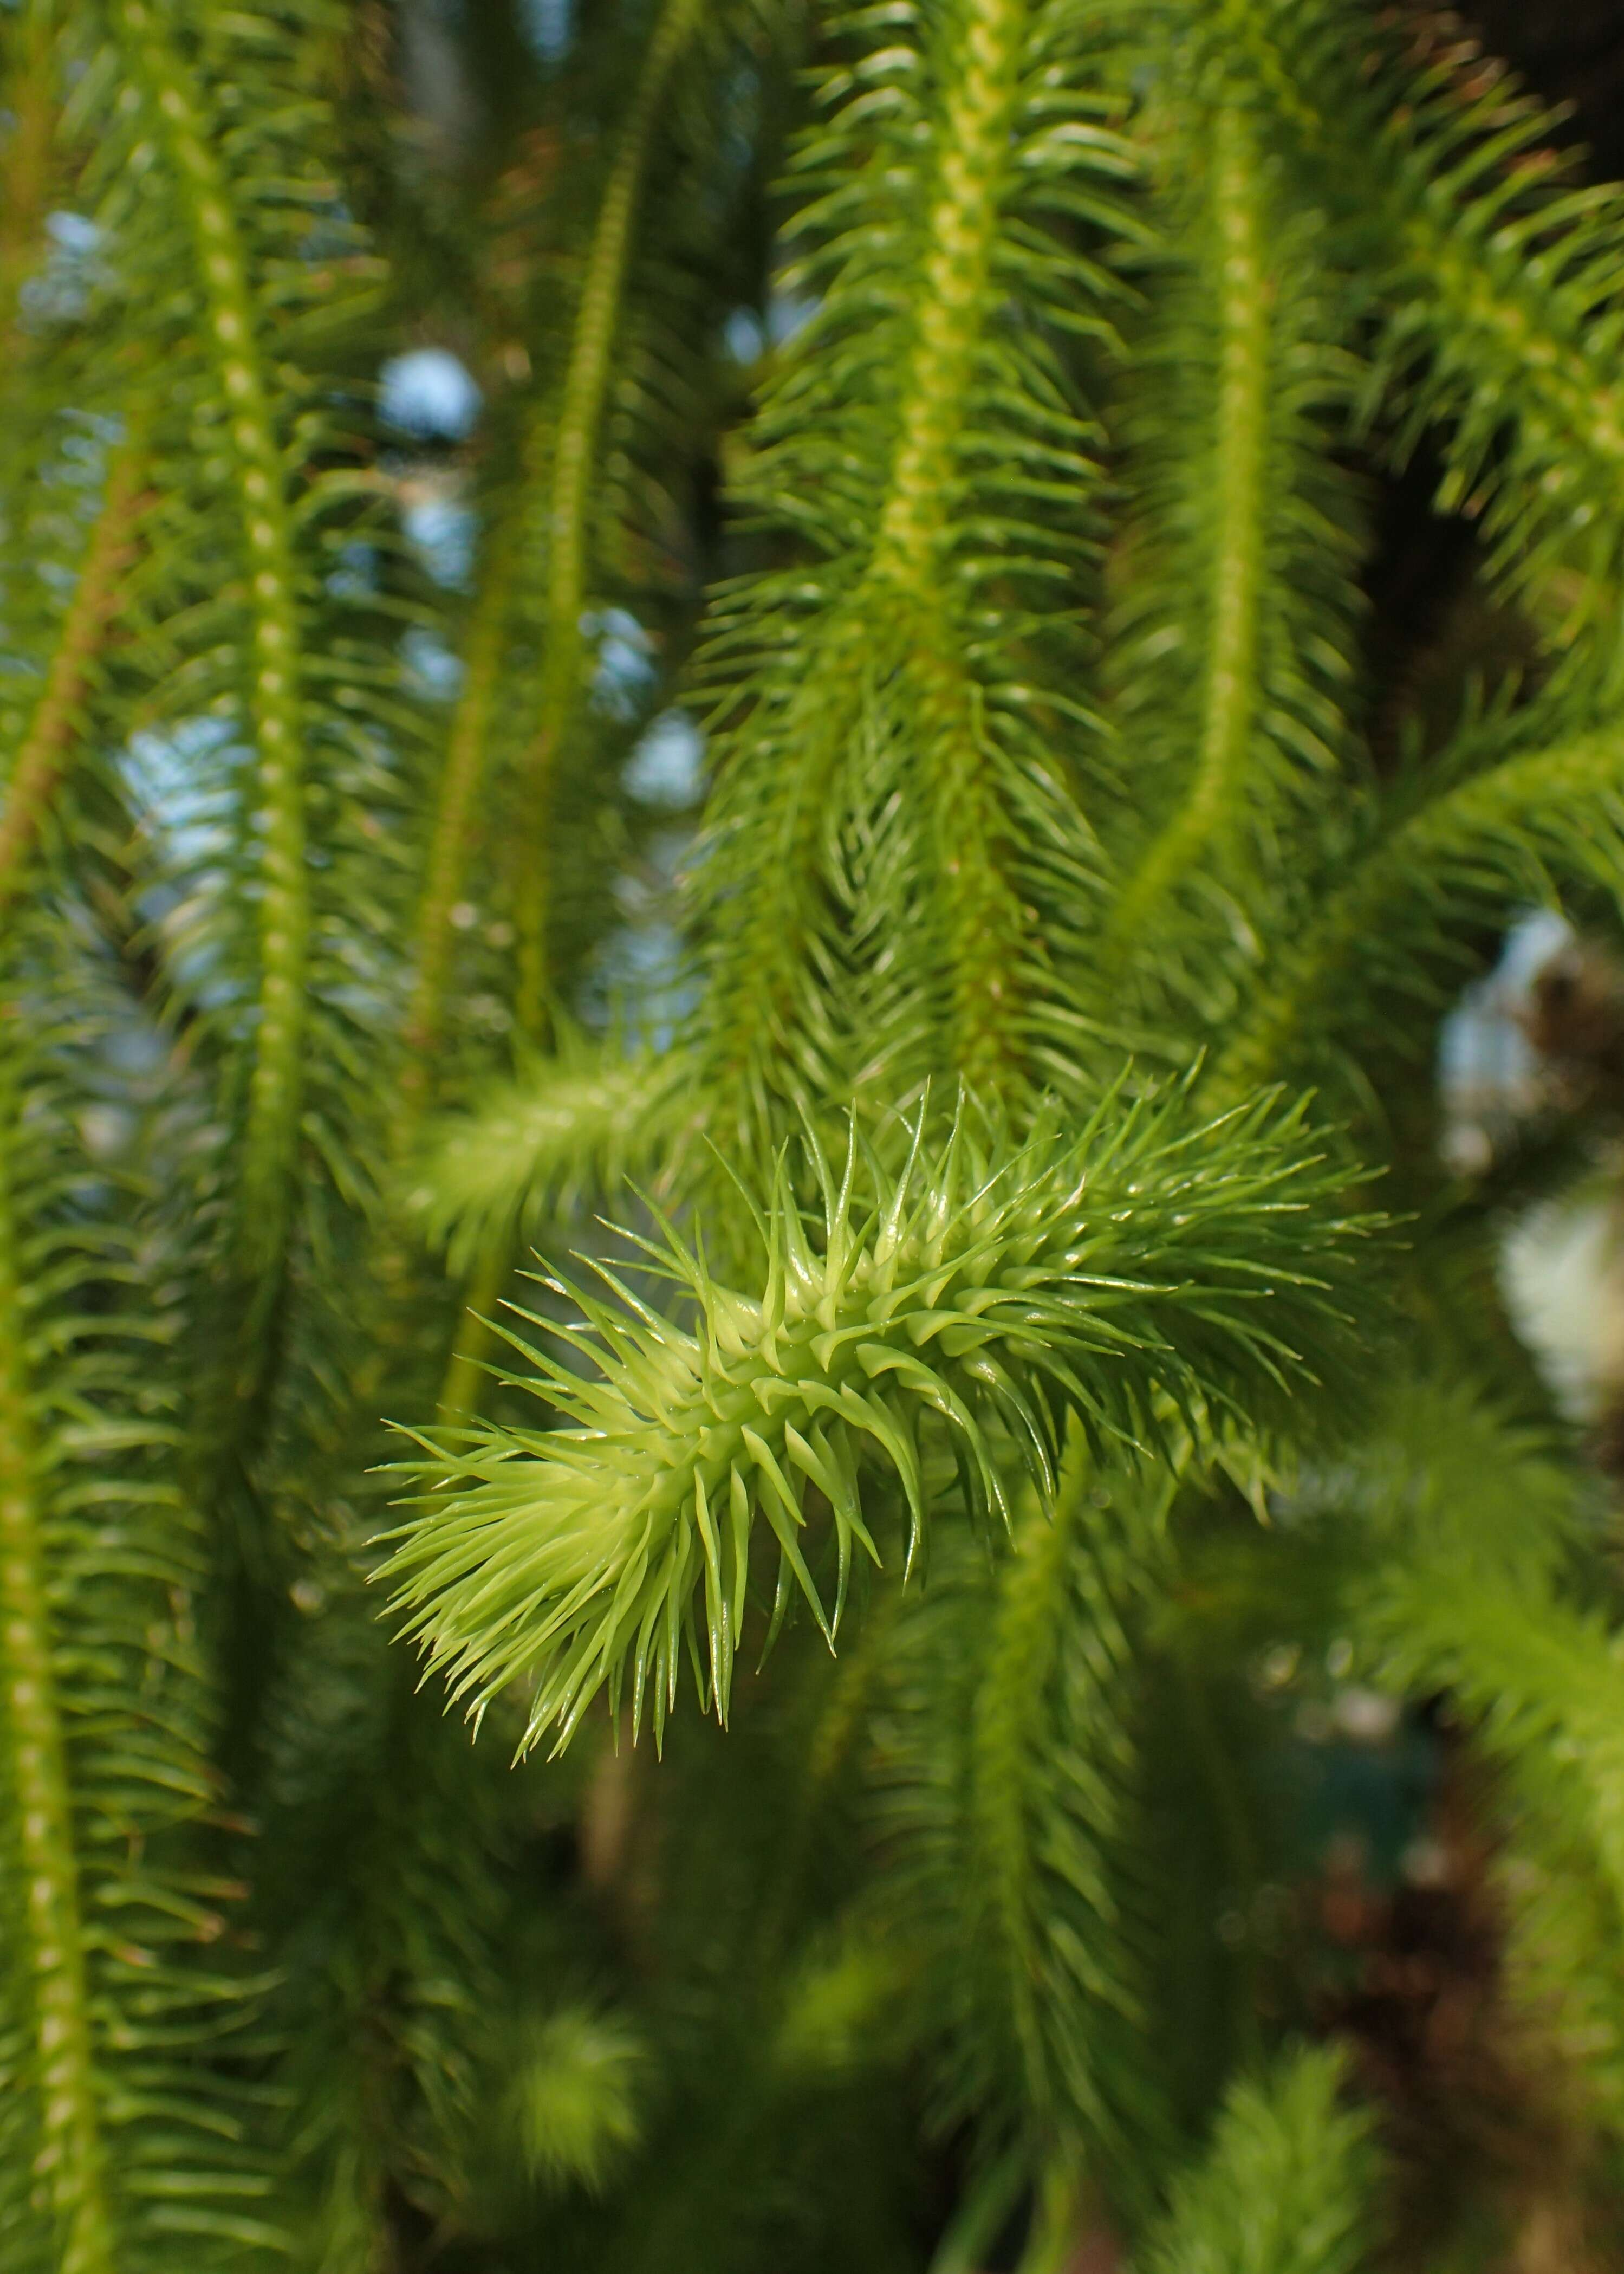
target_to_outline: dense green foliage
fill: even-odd
[[[1588,181],[1553,116],[1445,19],[1345,0],[0,0],[0,2265],[6,2274],[1327,2274],[1624,2264],[1624,1626],[1607,1510],[1624,1379],[1583,1441],[1505,1321],[1494,1284],[1502,1221],[1582,1161],[1613,1192],[1624,992],[1602,978],[1572,1048],[1545,1037],[1543,1121],[1464,1177],[1440,1154],[1432,1058],[1440,1014],[1531,901],[1616,932],[1624,872],[1624,190]],[[1369,2014],[1423,1963],[1369,1926],[1427,1900],[1490,1954],[1471,2028],[1385,2041]],[[1459,585],[1397,630],[1391,523],[1415,499],[1460,532]]]

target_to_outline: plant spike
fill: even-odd
[[[750,1542],[759,1516],[779,1551],[774,1630],[797,1591],[832,1641],[855,1550],[879,1561],[859,1477],[864,1457],[893,1472],[908,1510],[910,1565],[927,1523],[920,1429],[944,1431],[974,1506],[1006,1523],[1006,1495],[990,1432],[1008,1433],[1045,1491],[1051,1489],[1059,1412],[1071,1407],[1097,1444],[1157,1442],[1165,1397],[1189,1417],[1239,1407],[1258,1418],[1302,1365],[1338,1364],[1350,1347],[1342,1306],[1357,1277],[1353,1257],[1365,1221],[1318,1214],[1341,1175],[1302,1151],[1301,1118],[1268,1096],[1215,1125],[1192,1121],[1179,1096],[1130,1106],[1114,1092],[1074,1137],[1042,1126],[1019,1146],[964,1105],[945,1146],[926,1149],[922,1106],[899,1174],[853,1136],[842,1180],[808,1140],[824,1219],[816,1233],[798,1204],[786,1160],[761,1227],[765,1271],[756,1296],[717,1285],[703,1257],[668,1236],[653,1258],[697,1304],[691,1332],[635,1301],[630,1316],[576,1293],[587,1324],[570,1334],[603,1369],[596,1382],[519,1342],[538,1369],[529,1385],[572,1422],[551,1432],[500,1428],[425,1439],[424,1496],[387,1568],[398,1608],[456,1694],[477,1704],[515,1678],[535,1685],[526,1746],[555,1720],[566,1743],[590,1698],[632,1671],[634,1728],[648,1706],[659,1732],[690,1648],[707,1701],[725,1716],[750,1584]],[[807,1495],[814,1488],[830,1504],[838,1566],[831,1607],[808,1564]]]
[[[1126,832],[1124,878],[1099,943],[1096,983],[1103,1010],[1132,969],[1175,968],[1192,894],[1205,911],[1226,892],[1245,910],[1287,818],[1298,819],[1312,780],[1334,771],[1348,731],[1337,711],[1350,679],[1353,545],[1342,486],[1325,461],[1332,410],[1346,405],[1354,366],[1341,349],[1322,275],[1326,246],[1282,204],[1280,184],[1247,90],[1215,64],[1184,93],[1177,55],[1164,48],[1162,68],[1175,78],[1162,169],[1175,214],[1174,262],[1158,265],[1161,305],[1130,379],[1129,434],[1137,446],[1140,527],[1107,665],[1139,802],[1161,817],[1148,838]]]
[[[250,621],[249,699],[264,825],[260,863],[259,1005],[239,1181],[237,1265],[255,1292],[244,1329],[245,1353],[263,1330],[265,1309],[274,1296],[290,1223],[299,1131],[310,927],[301,727],[302,645],[291,525],[274,406],[275,396],[233,196],[192,81],[170,33],[166,0],[112,0],[112,19],[164,154],[192,243],[205,330],[223,403],[245,567]]]
[[[117,2263],[108,2202],[84,1952],[75,1840],[56,1670],[56,1649],[45,1572],[19,1261],[19,1231],[8,1172],[16,1147],[15,1005],[0,1014],[0,1663],[4,1668],[3,1709],[19,1830],[17,1860],[25,1890],[22,1963],[32,1990],[41,2116],[35,2165],[58,2230],[60,2274],[113,2274]],[[114,451],[102,509],[86,541],[76,584],[25,734],[8,768],[0,812],[0,917],[12,929],[31,855],[82,727],[82,708],[99,650],[122,599],[121,582],[132,560],[147,476],[144,448],[134,440]]]
[[[981,704],[936,615],[951,545],[964,413],[995,284],[994,255],[1027,30],[1026,0],[966,0],[959,75],[949,92],[940,127],[940,170],[926,228],[917,331],[904,380],[897,455],[878,523],[871,571],[874,607],[898,610],[912,639],[927,736],[938,875],[944,880],[950,987],[948,1064],[972,1084],[995,1088],[1016,1048],[1020,1005],[1010,997],[1024,949],[1025,914],[1006,874],[1010,851],[1004,818],[987,778]]]
[[[466,1272],[487,1252],[510,1253],[515,1239],[532,1235],[549,1216],[568,1214],[589,1194],[612,1193],[628,1176],[645,1174],[680,1140],[683,1120],[698,1113],[681,1058],[599,1043],[560,1025],[556,1054],[477,1093],[466,1111],[447,1115],[432,1127],[408,1195],[408,1209],[421,1232],[446,1248],[454,1269]]]
[[[93,1097],[97,1048],[127,1006],[106,990],[102,953],[86,930],[64,934],[48,901],[7,926],[0,1094],[0,1864],[9,1930],[0,1943],[0,2223],[8,2274],[159,2274],[182,2252],[200,2274],[242,2274],[279,2240],[261,2210],[269,2178],[252,2136],[255,2093],[244,2079],[244,2038],[263,1984],[217,1955],[234,1890],[218,1871],[220,1782],[208,1760],[213,1703],[194,1627],[206,1566],[201,1526],[174,1484],[178,1404],[172,1291],[141,1270],[166,1244],[132,1187],[84,1160],[79,1126]]]

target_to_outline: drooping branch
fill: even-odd
[[[1209,457],[1211,532],[1202,602],[1205,637],[1200,660],[1193,772],[1178,809],[1128,879],[1114,908],[1102,953],[1108,965],[1139,937],[1158,937],[1157,913],[1181,885],[1218,832],[1238,825],[1260,700],[1259,613],[1266,602],[1268,423],[1271,412],[1271,294],[1259,154],[1247,115],[1237,104],[1227,102],[1211,114],[1208,162],[1213,225],[1212,284],[1216,302],[1217,388],[1212,403]]]
[[[703,669],[716,693],[718,777],[696,902],[709,989],[699,1044],[718,1132],[747,1152],[769,1152],[786,1103],[946,1070],[1007,1091],[1030,1081],[1041,1050],[1037,1030],[1059,994],[1047,968],[1081,923],[1092,892],[1092,841],[1074,803],[1066,740],[1088,717],[1039,660],[1068,580],[1087,559],[1094,435],[1041,323],[1107,337],[1113,280],[1086,246],[1130,229],[1119,185],[1134,167],[1064,11],[1025,0],[967,0],[902,39],[857,12],[852,30],[876,51],[830,76],[828,123],[808,137],[797,164],[807,193],[789,283],[817,304],[765,394],[752,435],[742,504],[799,543],[797,565],[741,582],[717,607]],[[1029,323],[1001,320],[1019,303]]]
[[[1283,2052],[1263,2075],[1237,2077],[1226,2094],[1207,2151],[1175,2182],[1167,2214],[1148,2239],[1143,2262],[1148,2274],[1353,2274],[1368,2263],[1375,2224],[1375,2187],[1379,2173],[1368,2115],[1344,2103],[1345,2071],[1337,2050],[1319,2046]]]
[[[1156,52],[1169,89],[1147,135],[1159,177],[1168,241],[1151,269],[1158,291],[1124,384],[1125,523],[1104,674],[1132,791],[1108,834],[1121,880],[1092,958],[1091,999],[1103,1020],[1163,1014],[1172,1000],[1210,999],[1214,973],[1233,964],[1235,937],[1260,923],[1259,896],[1350,747],[1357,524],[1350,478],[1330,456],[1349,423],[1360,369],[1343,342],[1348,322],[1323,225],[1291,205],[1252,90],[1228,57],[1208,57],[1163,26]]]

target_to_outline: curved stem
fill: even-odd
[[[203,112],[155,0],[117,0],[113,19],[154,118],[192,243],[206,336],[227,414],[226,432],[240,513],[251,626],[248,706],[258,759],[256,792],[260,811],[259,1017],[255,1029],[238,1209],[244,1269],[265,1292],[280,1269],[290,1214],[300,1114],[310,918],[301,741],[301,644],[292,532],[266,351],[259,335],[247,253],[239,231],[232,192],[216,154],[220,138]]]
[[[0,1070],[0,1683],[18,1826],[18,1859],[26,1895],[12,1928],[23,1945],[23,1967],[32,1985],[39,2114],[35,2169],[58,2225],[61,2274],[114,2274],[115,2262],[98,2116],[65,1743],[57,1695],[35,1479],[11,1198],[5,1178],[14,1108],[4,1068]]]
[[[1301,11],[1256,5],[1256,0],[1208,0],[1213,29],[1311,156],[1340,177],[1373,178],[1372,205],[1385,231],[1392,349],[1402,365],[1427,350],[1419,397],[1432,431],[1458,417],[1465,441],[1438,489],[1440,506],[1477,513],[1524,452],[1518,489],[1541,495],[1591,559],[1590,602],[1600,601],[1609,633],[1615,625],[1619,515],[1595,503],[1618,498],[1624,468],[1624,395],[1612,348],[1615,301],[1617,203],[1598,212],[1559,168],[1542,195],[1535,152],[1560,120],[1533,103],[1493,98],[1494,74],[1476,89],[1424,54],[1390,75],[1387,101],[1372,94],[1381,84],[1382,34],[1378,26],[1308,26],[1333,36],[1304,40]],[[1484,438],[1500,428],[1515,434],[1514,449],[1485,454]],[[1598,574],[1593,545],[1610,556]]]
[[[145,488],[145,452],[134,440],[119,450],[111,462],[103,507],[89,537],[75,590],[38,703],[9,772],[0,808],[0,916],[17,894],[47,812],[70,762],[82,722],[82,708],[95,659],[121,602],[121,581],[135,553],[137,524],[149,497]]]
[[[1542,814],[1560,820],[1586,802],[1617,794],[1624,778],[1624,734],[1602,733],[1516,757],[1434,797],[1380,841],[1341,888],[1329,896],[1292,954],[1282,984],[1259,990],[1254,1014],[1217,1060],[1203,1095],[1221,1103],[1243,1098],[1275,1080],[1338,978],[1395,905],[1411,894],[1439,865],[1493,840],[1538,832]],[[1569,840],[1581,833],[1568,822]]]
[[[1102,961],[1115,968],[1140,937],[1155,938],[1160,912],[1240,808],[1259,704],[1259,613],[1264,585],[1267,459],[1271,373],[1269,291],[1256,146],[1246,112],[1233,103],[1220,106],[1212,119],[1210,177],[1218,256],[1214,271],[1219,342],[1218,383],[1209,437],[1214,526],[1200,606],[1206,627],[1194,773],[1184,803],[1152,844],[1121,894],[1101,945]]]
[[[1049,2065],[1039,2001],[1043,1969],[1034,1942],[1030,1895],[1040,1868],[1034,1858],[1027,1815],[1027,1766],[1045,1753],[1048,1688],[1057,1646],[1060,1609],[1067,1599],[1064,1574],[1085,1471],[1081,1432],[1077,1432],[1068,1450],[1067,1469],[1050,1512],[1037,1511],[1029,1517],[1004,1579],[988,1658],[973,1709],[970,1804],[990,1941],[996,1944],[1027,2090],[1044,2118]]]

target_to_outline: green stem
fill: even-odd
[[[112,16],[136,81],[147,100],[192,237],[207,341],[222,395],[244,547],[250,620],[249,714],[258,756],[257,796],[260,811],[259,983],[238,1209],[245,1273],[264,1287],[275,1282],[288,1232],[299,1126],[310,922],[302,762],[301,649],[293,538],[266,351],[259,335],[248,257],[237,224],[232,189],[217,156],[219,132],[200,109],[189,74],[169,40],[166,13],[154,0],[116,0]]]
[[[1046,2164],[1040,2173],[1034,2195],[1031,2232],[1019,2260],[1017,2274],[1064,2274],[1072,2264],[1079,2237],[1086,2201],[1080,2174],[1069,2158],[1060,2157]]]
[[[1269,286],[1257,151],[1250,118],[1240,107],[1226,103],[1212,119],[1210,182],[1218,252],[1214,269],[1219,342],[1218,383],[1209,440],[1214,531],[1200,606],[1207,623],[1194,774],[1186,800],[1151,846],[1122,892],[1101,946],[1102,961],[1116,969],[1139,940],[1157,938],[1159,915],[1220,833],[1240,812],[1259,702],[1259,613],[1264,584],[1267,461],[1271,372]]]
[[[0,1068],[0,1105],[7,1126],[0,1134],[0,1684],[10,1743],[10,1774],[17,1811],[19,1863],[26,1896],[11,1931],[21,1939],[25,1968],[32,1984],[34,2034],[38,2060],[39,2142],[34,2168],[58,2225],[60,2274],[114,2274],[115,2263],[98,2111],[65,1743],[57,1694],[34,1467],[11,1196],[5,1180],[15,1104]]]
[[[947,100],[940,131],[941,168],[929,221],[918,321],[898,422],[898,447],[879,523],[872,573],[918,592],[931,584],[951,531],[965,402],[984,329],[1004,179],[1028,26],[1026,0],[971,0],[963,18],[960,72]]]
[[[432,1085],[433,1062],[443,1032],[447,991],[455,935],[451,912],[463,898],[486,770],[511,603],[509,586],[520,531],[516,515],[500,530],[492,546],[466,647],[464,681],[451,728],[438,797],[416,929],[415,973],[404,1028],[406,1058],[402,1079],[404,1108],[397,1131],[397,1152],[406,1154]]]
[[[8,774],[0,814],[0,916],[21,888],[28,860],[82,727],[82,707],[98,652],[120,606],[122,578],[135,553],[136,526],[146,502],[144,450],[132,441],[114,456],[103,506],[88,539],[79,577],[43,688]]]
[[[1013,850],[1008,817],[995,779],[983,695],[958,656],[944,645],[940,616],[921,627],[909,666],[919,689],[921,752],[929,769],[936,877],[949,989],[945,1057],[951,1070],[983,1095],[996,1095],[1018,1086],[1025,1065],[1021,1009],[1023,968],[1040,960],[1042,950],[1010,873]]]
[[[1065,1570],[1086,1472],[1082,1435],[1076,1431],[1068,1448],[1066,1468],[1051,1511],[1031,1512],[1004,1572],[987,1662],[973,1708],[970,1804],[974,1851],[981,1859],[988,1940],[996,1950],[1027,2090],[1041,2122],[1047,2115],[1049,2063],[1038,1999],[1043,1967],[1035,1941],[1030,1897],[1038,1869],[1033,1855],[1027,1813],[1027,1769],[1045,1751],[1047,1691],[1058,1644],[1058,1613],[1066,1600]]]
[[[518,1020],[523,1031],[545,1041],[548,1029],[551,800],[561,748],[572,724],[582,689],[584,643],[580,621],[587,596],[588,532],[598,448],[635,218],[650,147],[672,72],[702,19],[705,0],[666,0],[644,58],[598,218],[588,260],[556,429],[550,435],[552,472],[545,522],[546,578],[543,624],[545,659],[538,721],[523,766],[524,825],[518,907],[519,960]]]
[[[482,1390],[488,1377],[485,1362],[493,1336],[487,1317],[498,1304],[512,1263],[511,1246],[504,1239],[477,1267],[467,1288],[461,1321],[446,1368],[437,1408],[441,1426],[466,1427],[477,1418]]]
[[[953,531],[965,412],[985,328],[1028,21],[1025,0],[974,0],[963,24],[961,71],[946,103],[940,132],[941,166],[929,219],[918,320],[898,424],[898,447],[877,531],[864,614],[906,609],[911,668],[919,687],[950,990],[949,1060],[961,1075],[990,1090],[1004,1087],[1018,1054],[1018,980],[1027,931],[1019,897],[1009,879],[1010,833],[994,781],[981,699],[957,653],[943,642],[943,572]]]

